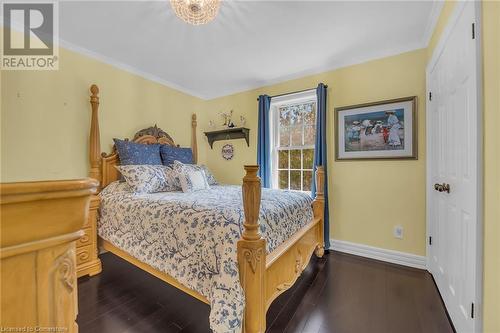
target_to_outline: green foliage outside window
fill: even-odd
[[[279,143],[277,151],[278,155],[278,185],[280,189],[284,189],[310,191],[312,183],[315,135],[316,131],[315,123],[316,121],[316,107],[315,102],[307,102],[298,104],[284,105],[279,108]]]

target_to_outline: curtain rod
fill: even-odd
[[[318,87],[313,87],[315,88],[312,88],[290,92],[285,93],[272,96],[270,96],[271,99],[274,98],[289,95],[300,93],[316,89]],[[327,87],[328,89],[328,85],[324,85],[326,89]],[[258,102],[259,98],[259,96],[257,99]]]

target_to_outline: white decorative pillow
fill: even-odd
[[[203,170],[205,173],[207,180],[209,184],[210,185],[218,185],[218,183],[215,177],[211,172],[206,165],[200,165],[200,166]]]
[[[208,189],[210,188],[205,174],[203,170],[188,170],[184,172],[179,174],[178,175],[181,187],[183,192],[190,192]]]
[[[179,188],[176,183],[176,175],[171,168],[161,165],[125,165],[116,167],[123,176],[134,193],[150,193],[174,191],[179,190]]]
[[[190,171],[200,171],[200,170],[204,171],[207,180],[209,185],[218,185],[217,181],[206,165],[185,164],[179,161],[175,160],[173,165],[173,169],[177,174],[178,175],[185,172]]]

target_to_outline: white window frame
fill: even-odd
[[[316,89],[311,89],[306,91],[274,97],[271,99],[270,110],[270,135],[272,139],[271,145],[271,187],[275,189],[279,189],[278,164],[278,155],[279,133],[279,108],[284,105],[291,104],[296,104],[312,102],[317,103],[317,98]],[[314,149],[316,145],[300,146],[293,146],[287,147],[291,150],[296,149]],[[301,189],[303,180],[301,176]],[[315,112],[317,113],[317,106],[316,104]],[[301,170],[303,170],[303,165],[301,165]]]

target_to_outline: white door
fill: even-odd
[[[481,263],[480,256],[480,210],[479,201],[481,143],[480,108],[478,103],[477,36],[476,9],[474,2],[458,3],[456,13],[435,52],[427,70],[427,81],[429,96],[427,107],[427,146],[428,150],[427,183],[427,212],[429,241],[428,250],[428,268],[433,275],[457,332],[480,332],[480,322],[477,318],[481,295],[479,286],[481,277],[480,268]]]

